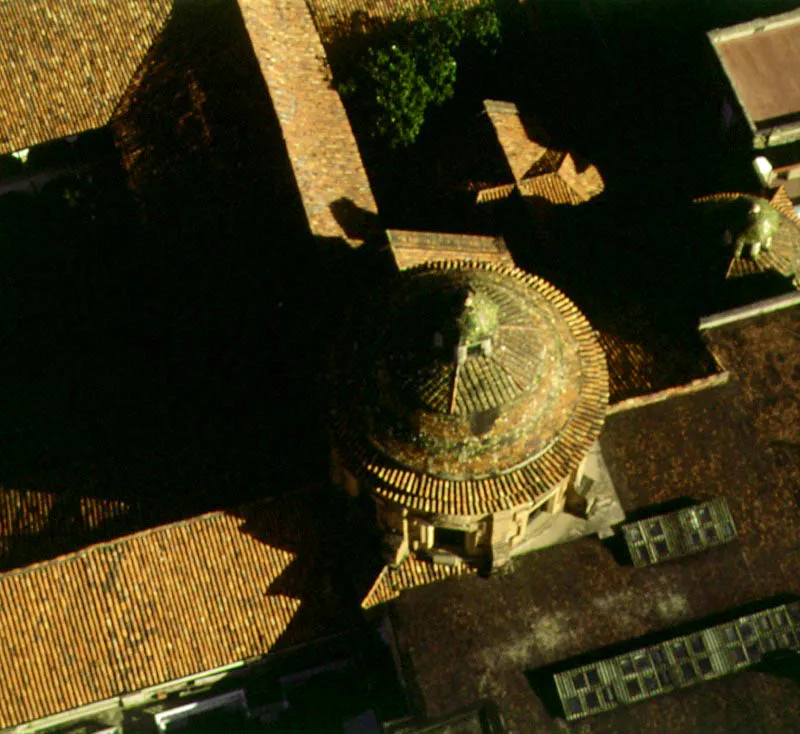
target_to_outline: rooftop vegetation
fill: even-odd
[[[501,38],[499,18],[493,0],[485,0],[468,8],[456,0],[429,0],[426,7],[415,8],[393,22],[364,36],[350,48],[352,61],[339,73],[338,90],[366,119],[371,136],[384,140],[391,148],[404,147],[413,143],[419,134],[429,108],[441,105],[453,97],[458,73],[458,58],[464,51],[477,47],[493,53],[499,48]]]

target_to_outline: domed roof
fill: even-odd
[[[565,296],[545,281],[512,267],[462,261],[427,264],[400,274],[393,286],[376,294],[355,316],[336,352],[334,416],[338,441],[348,466],[367,475],[376,493],[406,506],[443,514],[470,514],[491,512],[537,498],[575,468],[599,433],[607,401],[607,377],[603,354],[586,319]]]

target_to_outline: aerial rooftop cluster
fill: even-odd
[[[309,0],[95,1],[11,0],[0,7],[0,221],[4,234],[0,320],[0,732],[311,731],[349,732],[560,731],[580,718],[583,731],[793,731],[799,718],[800,424],[800,97],[795,83],[800,13],[776,0],[763,18],[752,8],[710,4],[681,14],[669,2],[641,13],[602,3]],[[672,43],[677,32],[689,39],[682,54]]]

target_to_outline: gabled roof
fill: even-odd
[[[497,186],[479,191],[477,199],[478,203],[505,198],[516,188],[523,196],[540,198],[550,203],[575,205],[587,201],[604,190],[604,183],[599,171],[594,165],[580,166],[571,153],[550,147],[548,136],[544,130],[521,115],[516,105],[512,103],[493,100],[484,100],[484,106],[504,153],[514,183]]]
[[[0,154],[100,127],[106,124],[153,41],[166,22],[172,9],[172,0],[7,0],[0,4],[0,36],[3,40],[0,70]]]
[[[310,584],[315,533],[304,501],[293,497],[254,504],[236,513],[216,512],[132,535],[0,576],[0,727],[11,726],[267,653],[284,635],[305,605],[302,599]],[[300,642],[314,633],[303,622],[291,641]]]

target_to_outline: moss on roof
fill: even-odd
[[[338,439],[353,470],[365,472],[395,500],[461,514],[514,505],[541,495],[573,468],[599,432],[607,400],[607,377],[602,352],[588,323],[573,304],[552,286],[515,268],[463,261],[430,264],[401,273],[392,287],[376,293],[353,318],[335,352],[332,374],[334,397],[333,418]]]

